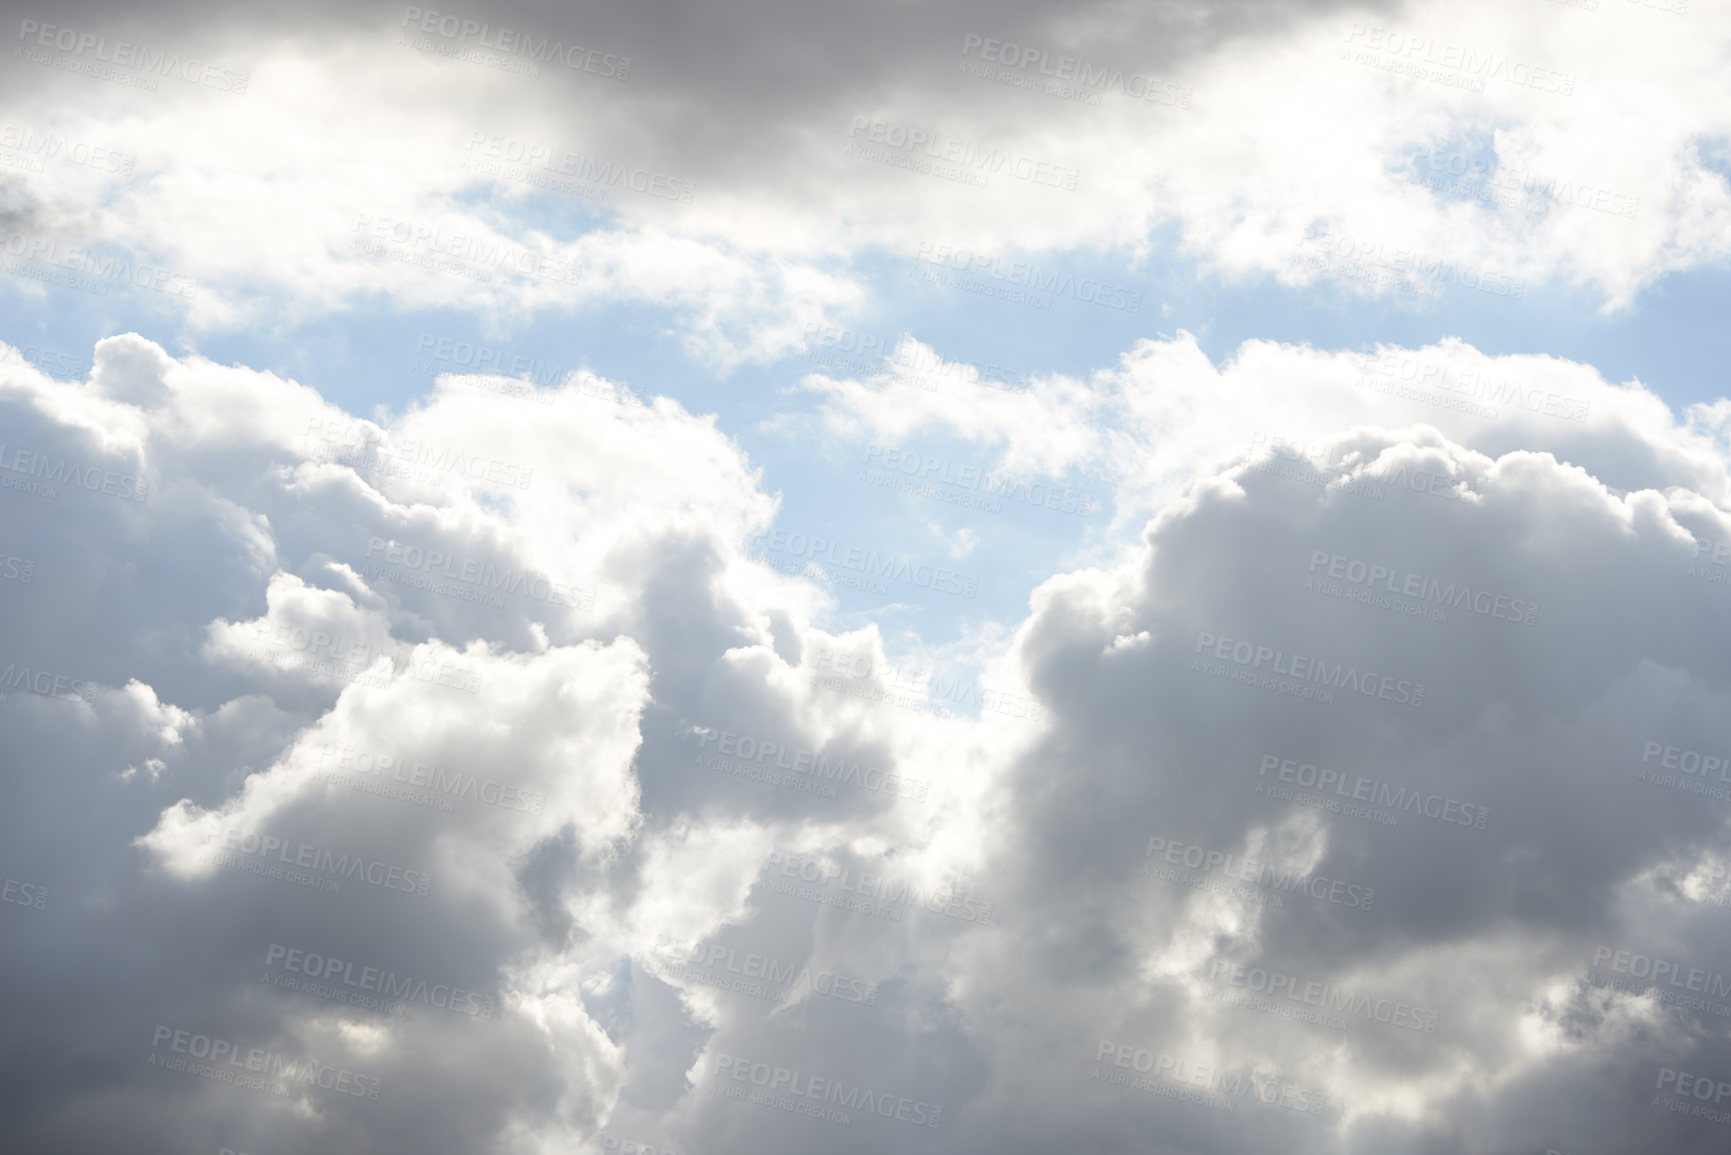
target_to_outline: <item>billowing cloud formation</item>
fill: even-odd
[[[1048,377],[1014,393],[980,387],[964,418],[896,377],[826,382],[817,435],[950,430],[1033,475],[1088,469],[1111,481],[1124,545],[1043,578],[970,683],[901,679],[875,626],[846,630],[819,574],[778,572],[750,544],[777,522],[777,497],[715,421],[585,373],[538,391],[493,376],[448,377],[407,413],[358,419],[294,382],[116,336],[97,345],[87,381],[54,381],[9,357],[0,366],[5,768],[5,973],[15,998],[4,1061],[18,1093],[4,1121],[7,1149],[304,1151],[657,1150],[1706,1151],[1722,1146],[1731,1075],[1725,967],[1728,558],[1723,421],[1707,406],[1679,427],[1651,395],[1566,361],[1488,357],[1461,343],[1359,356],[1259,342],[1214,366],[1186,338],[1141,343],[1090,382]]]
[[[317,317],[380,298],[406,309],[467,309],[496,319],[629,302],[673,308],[687,349],[720,366],[772,360],[801,345],[810,327],[862,309],[874,259],[886,253],[942,281],[970,276],[1037,292],[1082,276],[1089,255],[1176,253],[1190,271],[1234,285],[1322,285],[1419,306],[1443,292],[1521,300],[1546,285],[1619,309],[1666,274],[1724,260],[1731,202],[1723,165],[1731,130],[1715,87],[1731,27],[1722,11],[1679,1],[1487,6],[1436,0],[1416,5],[1280,5],[955,7],[919,18],[773,4],[723,19],[700,5],[634,5],[583,12],[524,4],[462,14],[409,5],[348,5],[289,36],[245,13],[132,14],[99,3],[20,16],[10,38],[20,62],[9,75],[7,254],[44,262],[44,277],[103,279],[121,257],[150,264],[163,307],[208,333],[280,316]]]
[[[983,376],[976,365],[949,362],[909,335],[860,380],[808,375],[801,387],[822,401],[816,414],[780,417],[786,429],[815,429],[834,439],[917,446],[923,438],[945,437],[991,454],[1004,477],[1097,478],[1113,487],[1118,525],[1134,525],[1159,510],[1202,471],[1217,468],[1255,449],[1273,450],[1281,459],[1331,475],[1346,462],[1347,447],[1325,444],[1335,431],[1360,426],[1431,428],[1455,443],[1498,457],[1516,449],[1539,449],[1586,468],[1618,489],[1685,487],[1724,505],[1724,405],[1695,404],[1680,428],[1663,401],[1636,381],[1615,386],[1589,365],[1536,355],[1489,356],[1453,337],[1416,351],[1383,345],[1362,354],[1262,342],[1247,341],[1222,366],[1211,363],[1190,333],[1167,340],[1144,340],[1085,382],[1058,373],[1036,375],[1013,389]],[[925,463],[914,460],[902,470],[919,477]]]

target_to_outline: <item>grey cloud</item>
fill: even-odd
[[[7,411],[32,445],[143,471],[150,495],[8,493],[7,550],[37,559],[36,580],[0,591],[8,660],[82,681],[7,688],[5,878],[49,889],[42,909],[12,901],[3,964],[20,1026],[0,1061],[24,1089],[3,1124],[9,1146],[191,1148],[446,1151],[597,1146],[603,1135],[685,1151],[1150,1149],[1464,1152],[1619,1143],[1681,1152],[1710,1149],[1719,1124],[1672,1115],[1657,1081],[1731,1070],[1721,1013],[1674,998],[1725,952],[1724,802],[1677,788],[1697,776],[1677,751],[1725,751],[1724,589],[1689,572],[1714,515],[1690,490],[1615,492],[1547,452],[1479,453],[1424,427],[1343,429],[1323,449],[1352,475],[1325,490],[1266,448],[1203,471],[1120,560],[1046,580],[1009,651],[1043,715],[947,719],[823,686],[826,651],[879,664],[879,638],[824,630],[821,603],[744,553],[774,511],[741,452],[708,423],[666,403],[634,409],[566,395],[526,429],[453,387],[380,431],[491,455],[502,428],[535,483],[491,499],[485,478],[437,484],[307,455],[297,431],[332,414],[300,385],[161,352],[134,336],[104,344],[94,384],[59,383],[8,366]],[[483,563],[577,574],[597,595],[589,609],[520,595],[497,606],[440,591],[474,584],[400,554],[388,579],[365,566],[373,537]],[[287,1099],[150,1062],[191,1058],[195,1037],[325,1065],[345,1087],[296,1084]],[[225,658],[223,623],[360,636],[378,655],[364,673]],[[924,800],[839,781],[835,799],[806,792],[818,757],[932,780]],[[1710,472],[1692,449],[1613,413],[1660,479]],[[1327,988],[1316,1023],[1274,1012],[1304,1000],[1266,989],[1275,974],[1289,993]],[[1447,618],[1378,602],[1391,589]]]

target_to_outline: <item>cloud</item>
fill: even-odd
[[[1330,437],[1348,428],[1406,429],[1417,442],[1442,438],[1498,458],[1517,448],[1542,451],[1588,470],[1619,490],[1686,488],[1722,505],[1728,492],[1717,408],[1705,405],[1691,409],[1683,426],[1642,382],[1610,383],[1592,366],[1543,355],[1486,355],[1454,337],[1415,350],[1386,345],[1358,354],[1262,340],[1247,341],[1221,365],[1213,364],[1188,332],[1168,339],[1143,340],[1085,381],[1059,374],[1042,375],[1013,390],[983,378],[977,365],[950,362],[909,337],[874,372],[847,379],[808,375],[800,386],[820,399],[815,414],[778,419],[787,431],[814,430],[836,440],[884,441],[906,456],[892,466],[918,478],[927,464],[921,446],[945,438],[994,453],[994,482],[1000,489],[1043,479],[1101,482],[1115,492],[1115,529],[1131,528],[1176,500],[1198,474],[1271,451],[1280,466],[1321,484],[1341,474],[1352,447]]]
[[[1725,821],[1642,768],[1648,732],[1682,748],[1722,747],[1722,678],[1700,626],[1726,613],[1720,590],[1689,575],[1694,548],[1669,501],[1650,491],[1619,496],[1548,455],[1515,451],[1493,462],[1448,445],[1423,450],[1395,435],[1325,439],[1359,449],[1353,476],[1372,480],[1418,464],[1471,480],[1455,501],[1390,485],[1379,502],[1326,492],[1250,467],[1204,482],[1154,521],[1134,562],[1105,573],[1055,578],[1040,591],[1018,641],[1037,693],[1053,710],[1054,727],[1006,776],[997,868],[1021,900],[978,960],[1023,943],[1029,983],[1018,1008],[1044,1022],[1051,1084],[1074,1088],[1063,1131],[1105,1145],[1172,1115],[1202,1129],[1205,1110],[1145,1103],[1124,1088],[1107,1122],[1081,1086],[1129,1045],[1207,1069],[1199,1085],[1245,1072],[1325,1096],[1324,1118],[1392,1149],[1587,1145],[1595,1125],[1637,1143],[1659,1067],[1725,1065],[1717,1035],[1679,1035],[1690,1014],[1593,987],[1583,976],[1599,947],[1706,959],[1724,942],[1717,909],[1635,882],[1661,862],[1700,860]],[[1563,1069],[1582,1100],[1566,1109],[1533,1100],[1530,1087]],[[1497,1129],[1456,1130],[1441,1104],[1472,1102],[1503,1118]],[[1334,1150],[1328,1127],[1290,1122],[1288,1144]],[[1372,1027],[1381,998],[1438,1018]],[[1235,1120],[1210,1149],[1252,1149],[1256,1124]],[[1657,921],[1633,912],[1625,887],[1664,907]],[[1532,624],[1513,621],[1511,597],[1537,600]],[[1364,1019],[1325,1008],[1371,998]],[[1641,1013],[1648,1029],[1630,1035],[1615,1023]],[[1317,685],[1346,685],[1347,693],[1312,697]],[[1019,1075],[1006,1074],[1002,1105],[1014,1097]],[[1317,1025],[1272,1016],[1314,1013]]]
[[[801,346],[809,327],[861,314],[882,256],[959,261],[1026,283],[1080,278],[1099,254],[1130,263],[1133,281],[1153,254],[1205,284],[1324,288],[1422,309],[1444,291],[1499,302],[1530,299],[1541,287],[1623,308],[1667,274],[1721,264],[1730,204],[1721,155],[1728,134],[1719,106],[1706,99],[1726,29],[1711,11],[1686,21],[1638,6],[1611,6],[1589,16],[1550,6],[1492,12],[1443,1],[1395,11],[1376,7],[1227,5],[1205,14],[1094,8],[958,9],[915,23],[768,8],[720,28],[710,15],[675,7],[592,13],[490,9],[485,37],[527,29],[542,48],[552,42],[633,60],[625,78],[547,61],[531,77],[496,66],[522,53],[483,47],[480,19],[376,5],[311,17],[293,36],[191,7],[133,28],[133,18],[97,4],[61,15],[44,46],[41,16],[17,35],[39,59],[15,71],[16,196],[55,207],[8,226],[7,253],[102,282],[124,263],[158,291],[149,306],[207,335],[313,318],[386,299],[402,310],[470,309],[502,328],[523,317],[631,302],[672,308],[692,356],[722,368],[772,361]],[[159,58],[220,57],[248,76],[244,93],[158,75],[159,92],[136,91],[77,70],[131,35]],[[66,29],[103,43],[57,48]]]
[[[1731,402],[1670,408],[1649,380],[1543,351],[1558,299],[1613,313],[1724,264],[1731,204],[1720,65],[1731,23],[1679,3],[954,5],[913,18],[866,8],[502,5],[455,14],[406,5],[312,4],[290,21],[193,2],[135,10],[81,0],[18,16],[0,96],[0,265],[23,305],[62,302],[0,344],[0,965],[11,991],[5,1149],[273,1152],[1346,1151],[1719,1151],[1731,1116],[1726,629],[1731,626]],[[989,343],[1017,365],[952,360],[982,316],[927,296],[927,284],[1122,310],[1105,327],[1035,309]],[[429,390],[378,408],[360,328],[417,318]],[[1129,319],[1251,300],[1272,309],[1227,356]],[[504,376],[502,351],[599,319],[607,368]],[[1412,322],[1445,300],[1463,315],[1531,308],[1523,352],[1497,353]],[[882,524],[822,476],[841,460],[867,494],[937,502]],[[300,357],[337,333],[358,359],[327,380]],[[812,368],[767,409],[753,393],[797,354]],[[1373,344],[1316,335],[1339,308]],[[717,379],[701,393],[665,353]]]
[[[1216,368],[1184,338],[1140,344],[1091,382],[1045,379],[959,433],[1015,456],[1049,415],[1076,430],[1074,458],[1117,478],[1121,520],[1158,501],[1134,545],[1037,583],[1026,619],[974,632],[981,684],[905,676],[875,628],[837,630],[829,596],[748,556],[777,506],[716,421],[597,379],[571,380],[547,404],[499,397],[496,377],[449,377],[407,413],[357,420],[290,380],[164,351],[129,335],[101,343],[89,382],[60,382],[6,359],[7,475],[56,492],[12,488],[6,553],[33,564],[4,597],[8,788],[9,980],[37,993],[5,1058],[34,1094],[7,1122],[8,1145],[184,1144],[198,1127],[234,1149],[549,1149],[616,1139],[678,1149],[937,1144],[952,1150],[1134,1145],[1151,1132],[1206,1150],[1587,1148],[1591,1139],[1690,1151],[1676,1080],[1731,1068],[1715,1018],[1722,951],[1724,717],[1724,457],[1640,389],[1549,358],[1488,358],[1461,342],[1371,355],[1390,382],[1414,365],[1406,396],[1354,384],[1346,354],[1255,342]],[[907,433],[950,421],[942,401],[910,415],[894,377],[818,383],[841,426],[894,412]],[[1493,419],[1434,404],[1450,382],[1515,382]],[[1436,422],[1362,420],[1361,405],[1434,408]],[[1319,400],[1307,413],[1277,401],[1296,382]],[[78,1063],[105,1071],[101,1083],[52,1077]]]

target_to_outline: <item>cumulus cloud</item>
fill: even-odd
[[[875,373],[845,380],[809,374],[800,387],[820,400],[814,414],[782,416],[778,424],[788,431],[812,431],[836,441],[881,441],[907,447],[907,458],[889,464],[916,478],[930,472],[918,447],[941,438],[989,452],[1000,490],[1042,479],[1102,482],[1115,495],[1117,527],[1134,526],[1167,505],[1202,471],[1268,451],[1319,484],[1342,473],[1357,449],[1330,437],[1348,428],[1411,429],[1414,440],[1447,441],[1499,457],[1517,448],[1542,451],[1584,468],[1619,490],[1686,488],[1719,505],[1727,498],[1719,407],[1699,404],[1678,425],[1665,403],[1638,380],[1612,383],[1590,365],[1539,355],[1489,356],[1454,337],[1417,350],[1381,345],[1361,354],[1252,339],[1220,365],[1211,361],[1188,332],[1171,338],[1143,340],[1085,381],[1055,373],[1036,376],[1014,389],[984,378],[976,365],[949,361],[907,336]]]
[[[103,1081],[45,1079],[6,1126],[17,1145],[214,1142],[236,1149],[536,1150],[631,1141],[664,1149],[1036,1149],[1162,1142],[1170,1149],[1585,1149],[1592,1139],[1692,1151],[1677,1080],[1731,1067],[1716,1021],[1724,878],[1723,749],[1724,459],[1702,434],[1669,422],[1646,394],[1561,361],[1486,358],[1468,346],[1376,352],[1383,369],[1436,362],[1586,404],[1584,422],[1519,403],[1458,441],[1444,421],[1369,423],[1346,404],[1389,399],[1340,379],[1341,411],[1316,410],[1289,442],[1254,441],[1275,385],[1342,374],[1344,355],[1262,344],[1215,368],[1183,340],[1140,346],[1095,381],[1040,383],[973,435],[1014,447],[1033,405],[1068,413],[1089,461],[1137,456],[1102,430],[1162,429],[1164,497],[1133,548],[1037,584],[1027,613],[980,652],[990,689],[899,679],[876,628],[837,630],[831,595],[750,555],[777,508],[740,450],[707,418],[579,376],[538,400],[499,400],[496,377],[449,377],[409,412],[357,420],[291,380],[165,352],[130,335],[103,341],[82,384],[7,367],[9,553],[32,564],[6,597],[10,978],[37,993],[6,1062],[21,1074],[98,1066]],[[893,381],[826,383],[840,420],[868,421]],[[1128,511],[1150,475],[1116,467]]]
[[[0,265],[18,314],[0,347],[0,964],[8,992],[6,1150],[274,1152],[1425,1152],[1719,1151],[1731,1126],[1730,801],[1731,401],[1674,397],[1641,359],[1559,355],[1553,304],[1566,300],[1653,339],[1638,307],[1676,285],[1693,306],[1728,254],[1723,14],[1682,2],[960,5],[926,13],[763,7],[312,4],[291,21],[178,0],[144,15],[98,0],[17,14],[0,93]],[[419,326],[412,390],[373,355]]]

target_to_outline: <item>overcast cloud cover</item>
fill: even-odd
[[[7,1],[0,133],[0,1150],[153,1155],[1023,1153],[1518,1155],[1724,1152],[1731,1136],[1731,407],[1722,383],[1731,250],[1731,9],[1699,0],[730,6],[672,3],[246,6]]]

